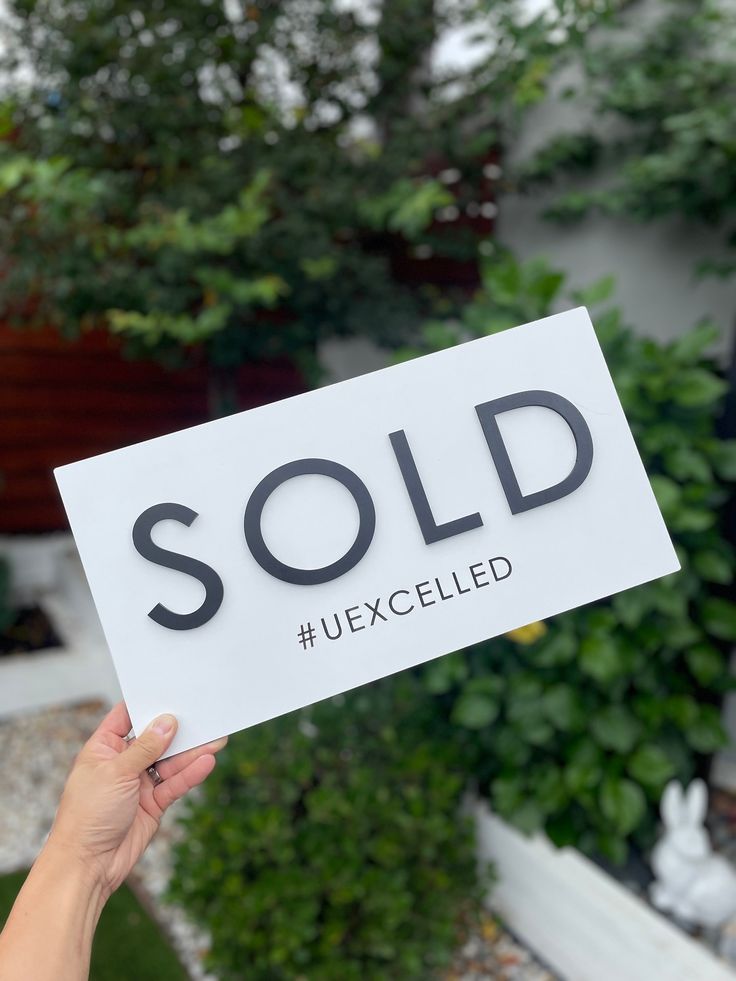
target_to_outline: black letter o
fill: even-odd
[[[246,541],[254,558],[265,571],[279,580],[298,585],[311,585],[324,583],[339,578],[355,566],[363,558],[371,543],[375,529],[375,508],[368,489],[356,474],[345,466],[329,460],[311,458],[291,462],[272,471],[255,488],[246,507],[244,519],[244,529]],[[290,566],[277,560],[269,550],[263,537],[261,525],[262,513],[268,499],[275,489],[293,477],[313,474],[327,476],[339,481],[353,496],[359,512],[359,528],[354,543],[342,557],[335,562],[318,569],[301,569]]]

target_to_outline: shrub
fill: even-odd
[[[459,916],[477,905],[478,894],[471,827],[457,815],[466,777],[450,743],[435,726],[433,706],[415,675],[410,673],[358,690],[234,736],[199,799],[189,804],[183,823],[186,836],[178,846],[171,895],[212,933],[209,963],[221,979],[321,979],[428,979],[444,963],[455,945]]]
[[[553,840],[622,861],[630,837],[646,845],[655,826],[657,801],[668,778],[688,780],[725,741],[718,704],[731,683],[727,660],[728,645],[736,639],[736,607],[728,596],[734,573],[734,551],[719,529],[719,512],[736,477],[736,442],[717,439],[715,425],[726,386],[705,353],[718,332],[704,323],[669,345],[637,336],[623,325],[619,310],[609,309],[594,317],[597,333],[682,564],[683,571],[536,625],[429,664],[425,670],[426,685],[437,695],[448,718],[474,738],[466,740],[480,784],[497,812],[527,832],[543,827]],[[503,257],[484,267],[483,287],[458,320],[429,323],[422,334],[421,353],[547,315],[559,297],[565,279],[538,260],[524,265]],[[608,279],[572,296],[575,301],[595,306],[606,299],[613,285]]]

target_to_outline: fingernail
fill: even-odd
[[[151,729],[161,735],[164,736],[169,734],[176,724],[176,718],[170,714],[163,714],[156,719],[151,725]]]

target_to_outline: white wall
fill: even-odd
[[[572,286],[581,287],[611,273],[617,279],[617,297],[630,324],[643,334],[667,340],[678,336],[703,317],[711,317],[725,331],[720,352],[729,351],[736,314],[736,291],[733,284],[715,278],[695,279],[694,264],[705,257],[723,257],[723,231],[705,227],[699,228],[675,219],[652,223],[598,215],[571,226],[560,226],[541,217],[555,192],[549,189],[529,197],[510,194],[500,197],[496,236],[524,259],[543,254],[557,267],[567,272]],[[590,121],[575,102],[564,101],[554,94],[529,114],[509,153],[507,163],[512,167],[525,159],[555,134],[586,129]],[[569,76],[556,86],[558,91],[571,81]],[[581,178],[581,188],[591,186]],[[576,190],[572,182],[565,189]]]

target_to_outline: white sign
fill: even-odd
[[[172,754],[495,635],[675,571],[679,566],[585,308],[580,308],[366,376],[62,467],[55,472],[136,731],[162,711],[174,712],[180,723]]]

